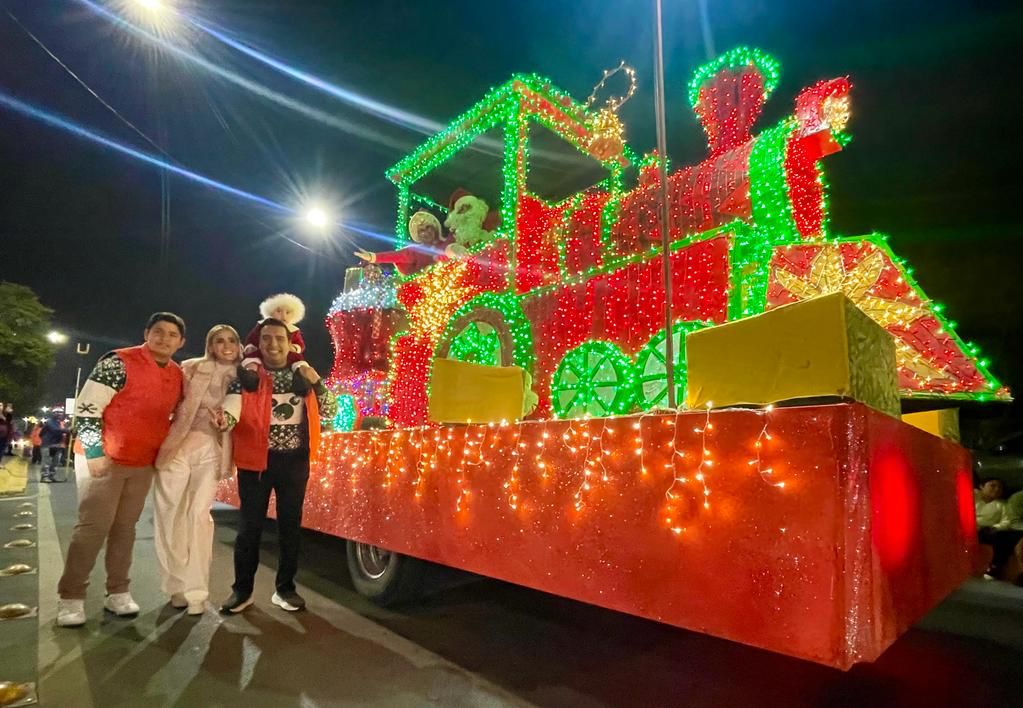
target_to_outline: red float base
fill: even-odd
[[[329,434],[310,478],[303,524],[309,528],[575,599],[844,669],[875,658],[969,575],[975,539],[969,454],[962,448],[856,403],[756,411],[739,409],[623,418]],[[222,485],[220,499],[237,504],[235,485],[232,480]]]

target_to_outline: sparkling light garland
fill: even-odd
[[[410,312],[409,333],[393,340],[392,417],[401,426],[424,422],[432,356],[519,365],[531,373],[540,401],[533,415],[616,415],[657,405],[657,395],[634,396],[632,380],[645,375],[664,321],[659,240],[659,174],[656,154],[643,158],[638,187],[625,191],[621,160],[606,159],[607,178],[595,187],[550,203],[529,192],[529,124],[543,125],[583,153],[591,153],[596,115],[539,76],[515,75],[389,171],[399,191],[399,231],[413,202],[432,202],[411,192],[411,186],[493,127],[500,128],[503,144],[501,160],[500,225],[490,242],[473,247],[467,260],[438,263],[400,285],[398,298]],[[710,156],[703,162],[668,175],[670,250],[674,321],[715,324],[758,314],[777,304],[777,260],[797,244],[828,239],[826,183],[818,161],[846,144],[850,84],[846,78],[819,82],[799,93],[794,115],[754,136],[750,129],[780,76],[777,62],[759,50],[740,47],[699,68],[690,84],[690,100],[709,137]],[[913,334],[897,331],[903,394],[984,399],[1008,395],[950,330],[952,324],[934,313],[933,325],[910,323]],[[594,356],[599,341],[615,346],[618,354],[605,356],[595,371],[573,371],[569,357]],[[483,306],[484,297],[501,321],[471,326],[473,313]],[[610,378],[612,394],[599,397],[590,389],[594,372]],[[506,353],[506,331],[512,331],[512,358]],[[918,301],[927,301],[913,283]]]
[[[328,311],[328,318],[335,313],[360,309],[391,309],[397,307],[396,286],[393,275],[381,274],[379,282],[373,283],[362,281],[359,286],[347,292],[340,293],[333,301]]]
[[[724,69],[733,71],[740,68],[749,67],[755,68],[764,77],[764,85],[765,99],[775,90],[780,78],[780,64],[768,54],[755,48],[740,46],[726,52],[715,59],[699,67],[689,83],[688,96],[691,105],[696,109],[700,100],[700,91],[706,82]]]
[[[319,470],[318,494],[329,495],[337,477],[344,477],[352,494],[371,480],[383,493],[397,495],[402,484],[411,488],[411,498],[421,503],[446,504],[455,518],[467,522],[473,512],[473,501],[501,468],[508,471],[498,486],[505,507],[525,521],[543,500],[535,494],[562,495],[566,485],[571,485],[568,512],[576,519],[625,489],[665,481],[661,522],[666,531],[679,536],[703,514],[713,513],[711,476],[721,485],[734,487],[736,476],[751,474],[782,494],[788,489],[784,479],[778,480],[779,454],[776,437],[769,429],[773,408],[753,411],[713,411],[643,414],[630,419],[582,418],[570,420],[439,427],[326,434],[323,449],[327,465]],[[741,421],[748,413],[762,419],[762,425],[751,426]],[[437,498],[432,490],[450,484],[451,496]],[[523,497],[524,475],[540,483],[528,485],[533,495]],[[735,440],[736,426],[749,432],[746,444]],[[730,428],[719,432],[719,416]]]

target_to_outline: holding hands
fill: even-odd
[[[226,432],[229,426],[225,415],[223,409],[218,408],[217,410],[211,412],[211,425],[217,430],[221,432]]]

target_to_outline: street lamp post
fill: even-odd
[[[81,360],[79,357],[79,363],[76,373],[76,379],[72,409],[70,413],[71,420],[70,425],[70,430],[68,438],[68,449],[65,458],[65,479],[67,478],[70,465],[76,427],[75,428],[78,407],[77,400],[80,390],[80,379],[82,371]],[[76,353],[81,357],[89,354],[91,347],[91,343],[78,341],[76,344]]]
[[[65,456],[65,480],[70,466],[71,451],[74,441],[74,433],[76,420],[77,400],[81,386],[81,375],[82,371],[81,360],[79,357],[76,375],[76,379],[72,401],[71,411],[65,410],[65,416],[70,416],[70,427],[68,439],[68,450]],[[47,335],[47,340],[56,345],[63,345],[69,341],[69,335],[53,329]],[[91,346],[90,342],[76,341],[76,354],[80,357],[90,354]],[[44,413],[48,411],[47,407],[41,408]]]

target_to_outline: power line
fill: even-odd
[[[70,76],[99,102],[132,130],[169,160],[174,160],[161,146],[151,139],[140,129],[105,100],[71,69],[56,55],[35,35],[26,27],[11,12],[5,8],[5,12],[18,27],[29,37]]]

